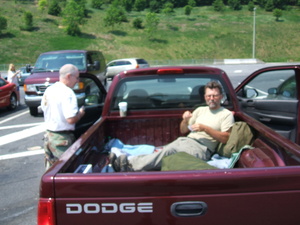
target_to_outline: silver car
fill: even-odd
[[[139,58],[127,58],[123,59],[119,59],[111,61],[107,64],[107,71],[106,76],[107,78],[111,78],[119,73],[123,71],[134,69],[142,68],[146,68],[150,66],[149,65],[148,63],[145,59]]]

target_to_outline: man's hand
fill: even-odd
[[[185,122],[188,122],[191,117],[192,117],[192,113],[189,111],[185,111],[182,116],[183,120],[185,120]]]
[[[188,123],[190,118],[192,117],[192,113],[189,111],[185,111],[182,116],[182,120],[183,119],[180,125],[180,130],[182,134],[185,134],[189,132],[190,131],[188,127]]]

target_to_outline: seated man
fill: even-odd
[[[183,119],[180,125],[180,131],[184,134],[189,133],[187,137],[181,137],[163,147],[161,151],[146,155],[133,156],[128,159],[126,155],[122,155],[117,158],[113,155],[110,156],[112,164],[115,170],[123,172],[128,171],[142,171],[161,170],[162,157],[181,152],[185,152],[203,160],[209,160],[219,143],[226,143],[229,137],[232,125],[234,124],[234,118],[232,112],[221,106],[221,101],[223,97],[221,85],[215,81],[211,81],[205,87],[205,95],[204,95],[207,106],[202,106],[195,109],[192,114],[190,111],[185,111],[182,117]]]

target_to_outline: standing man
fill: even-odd
[[[75,128],[75,124],[84,116],[85,112],[82,106],[78,111],[77,97],[72,89],[79,80],[79,72],[77,67],[71,64],[67,64],[62,66],[59,72],[59,81],[46,89],[42,99],[41,106],[44,113],[44,117],[46,128],[44,143],[45,157],[45,165],[46,169],[50,168],[69,147],[74,143],[75,139],[73,132]]]
[[[164,147],[161,151],[146,155],[133,156],[127,159],[126,155],[122,155],[115,159],[115,157],[111,156],[115,170],[123,172],[128,171],[139,171],[160,170],[163,157],[180,152],[184,152],[206,161],[210,159],[211,155],[215,152],[216,148],[219,143],[227,143],[231,130],[231,128],[234,123],[234,118],[232,112],[221,106],[221,101],[223,97],[223,92],[222,87],[217,81],[211,81],[205,87],[205,93],[204,97],[206,101],[207,106],[203,106],[199,107],[192,112],[188,111],[184,112],[182,116],[182,120],[180,126],[180,130],[182,134],[189,133],[187,137],[180,137]]]

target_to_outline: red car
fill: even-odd
[[[0,78],[0,107],[7,107],[7,108],[12,110],[16,108],[17,108],[20,99],[19,92],[15,84],[14,83],[10,83],[5,80],[2,78]]]

